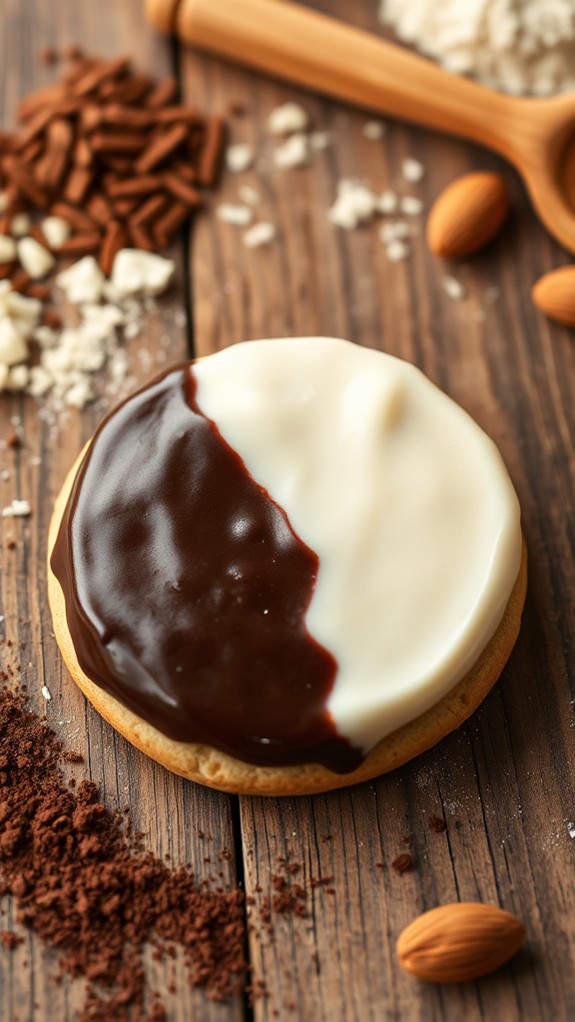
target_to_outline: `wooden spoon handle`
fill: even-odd
[[[363,31],[284,0],[180,0],[175,20],[178,36],[191,44],[265,72],[398,118],[471,139],[506,152],[515,114],[515,100],[443,71],[431,62]]]

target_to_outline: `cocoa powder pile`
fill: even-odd
[[[87,994],[78,1022],[161,1022],[167,1016],[159,999],[148,991],[143,963],[144,944],[153,942],[155,956],[173,955],[175,945],[183,948],[190,985],[204,987],[209,998],[220,1000],[243,985],[246,966],[244,955],[244,898],[240,891],[218,892],[197,886],[188,868],[171,869],[143,848],[122,824],[122,814],[112,812],[99,802],[97,784],[86,780],[76,788],[65,784],[60,764],[68,757],[54,733],[38,715],[27,710],[25,695],[0,687],[0,895],[14,895],[17,921],[32,930],[60,955],[60,975],[87,979]],[[5,948],[12,949],[20,938],[4,930],[0,938]]]

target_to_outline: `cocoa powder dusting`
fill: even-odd
[[[29,928],[60,955],[60,976],[83,977],[87,982],[86,1000],[77,1022],[162,1022],[167,1017],[161,1001],[148,990],[143,962],[144,945],[153,939],[156,954],[173,956],[176,944],[183,948],[190,985],[205,988],[208,997],[220,1001],[242,985],[245,971],[243,896],[237,889],[220,893],[196,885],[188,868],[170,869],[160,860],[141,849],[141,836],[131,833],[120,812],[112,812],[99,802],[97,784],[86,780],[75,788],[67,787],[60,769],[65,753],[55,734],[37,714],[28,711],[24,694],[0,688],[0,894],[14,896],[17,922]],[[1,943],[10,951],[21,939],[6,930],[0,936]]]
[[[414,861],[412,856],[410,853],[406,852],[397,856],[391,863],[392,867],[397,873],[402,874],[412,870],[414,866]]]

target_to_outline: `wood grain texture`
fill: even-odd
[[[364,138],[365,114],[208,57],[181,56],[185,88],[218,113],[237,100],[247,112],[232,121],[232,140],[252,143],[258,155],[254,171],[226,177],[218,200],[238,200],[238,187],[246,182],[262,194],[256,218],[273,221],[279,238],[271,247],[250,252],[242,246],[241,232],[210,217],[200,223],[191,253],[196,347],[202,355],[247,338],[293,334],[333,334],[388,351],[416,363],[479,421],[501,448],[521,497],[530,561],[530,589],[520,641],[502,680],[473,719],[429,754],[376,783],[326,796],[288,800],[240,800],[247,891],[254,899],[251,951],[256,972],[266,977],[271,995],[255,1004],[255,1019],[404,1020],[570,1019],[575,1014],[573,840],[575,729],[573,706],[573,460],[575,350],[570,332],[547,323],[533,308],[528,293],[536,277],[567,259],[537,222],[515,173],[497,158],[471,146],[390,122],[383,143]],[[514,215],[501,237],[481,254],[461,265],[448,265],[430,255],[423,241],[424,218],[413,220],[412,256],[407,262],[389,263],[374,224],[347,234],[329,225],[326,214],[342,175],[364,180],[377,190],[391,187],[423,198],[427,206],[456,175],[477,168],[501,171],[513,195]],[[455,899],[491,901],[513,911],[527,922],[528,946],[508,967],[480,984],[435,988],[400,973],[394,958],[394,942],[401,929],[422,910]],[[274,167],[264,121],[273,107],[289,98],[304,103],[316,129],[329,130],[332,143],[303,169],[280,172]],[[271,895],[279,856],[301,864],[300,877],[332,876],[333,895],[320,886],[308,897],[308,918],[283,917],[272,941],[258,923],[263,899]],[[323,0],[310,5],[377,32],[376,3]],[[422,185],[409,186],[402,180],[401,161],[411,155],[427,167]],[[450,273],[464,283],[467,297],[457,303],[447,296],[442,281]],[[414,870],[399,876],[390,864],[408,846],[414,857]],[[448,827],[443,835],[429,831],[428,820],[443,815]]]
[[[42,408],[30,399],[2,394],[0,401],[0,440],[5,440],[17,418],[25,443],[19,452],[0,450],[0,471],[7,469],[10,478],[0,480],[0,507],[4,507],[15,497],[29,499],[33,512],[31,519],[0,519],[0,612],[6,619],[0,623],[0,637],[7,637],[15,644],[9,652],[29,692],[32,708],[44,713],[68,747],[82,753],[86,762],[74,769],[79,778],[91,777],[100,784],[104,802],[111,807],[128,805],[135,828],[145,833],[146,846],[161,857],[168,853],[173,864],[191,863],[200,882],[222,872],[225,884],[235,879],[234,838],[228,797],[200,789],[161,769],[118,736],[86,702],[63,668],[54,638],[46,597],[46,538],[53,500],[71,465],[110,403],[102,386],[102,400],[81,413],[73,412],[55,429],[42,420]],[[97,4],[78,4],[70,0],[57,5],[30,0],[22,4],[6,0],[0,5],[0,62],[0,107],[2,124],[12,125],[18,99],[32,89],[52,81],[56,71],[44,68],[37,58],[42,45],[64,46],[72,42],[101,56],[131,52],[135,64],[160,78],[173,72],[172,49],[146,26],[141,0],[103,0]],[[0,1018],[9,1022],[72,1022],[83,1000],[83,983],[54,985],[57,958],[26,932],[24,944],[12,954],[0,951]],[[186,328],[180,324],[185,305],[182,250],[173,251],[178,261],[178,284],[146,321],[145,333],[128,343],[130,375],[141,382],[164,367],[166,360],[180,362],[187,354]],[[209,1003],[202,991],[189,991],[182,962],[178,958],[174,965],[162,967],[150,961],[153,988],[162,990],[171,1021],[186,1022],[193,1017],[216,1022],[231,1022],[243,1015],[242,998],[232,999],[226,1006]],[[0,928],[13,928],[11,903],[3,901]],[[53,696],[47,704],[40,693],[45,683]],[[167,991],[175,972],[177,994]],[[5,544],[13,536],[17,547],[10,551]],[[233,851],[230,859],[219,857],[222,850]]]
[[[33,518],[0,524],[0,633],[16,643],[5,655],[20,664],[35,707],[45,709],[39,689],[45,680],[53,695],[46,712],[67,743],[87,756],[77,773],[101,781],[107,804],[127,804],[152,851],[193,863],[199,877],[209,876],[222,848],[234,849],[234,818],[239,855],[224,866],[231,877],[243,871],[251,904],[250,955],[270,994],[253,1005],[256,1022],[278,1019],[335,1022],[481,1022],[560,1022],[575,1017],[573,946],[575,939],[575,825],[574,524],[575,349],[570,331],[550,325],[532,307],[528,293],[535,278],[567,259],[537,223],[514,171],[481,150],[391,122],[382,143],[363,136],[364,114],[154,38],[145,25],[140,0],[99,0],[97,5],[0,0],[0,112],[9,124],[19,96],[52,78],[35,60],[40,45],[76,42],[101,54],[131,51],[138,65],[159,75],[178,69],[186,98],[217,114],[243,103],[246,114],[230,117],[232,140],[252,142],[258,155],[254,171],[226,176],[180,258],[180,282],[171,305],[181,310],[189,281],[193,288],[193,331],[198,355],[250,337],[298,334],[340,335],[412,360],[471,413],[499,444],[521,497],[530,561],[530,588],[520,640],[500,683],[470,722],[422,758],[375,783],[321,797],[275,800],[232,800],[172,777],[133,750],[93,713],[64,673],[53,639],[45,595],[44,543],[53,496],[103,408],[72,415],[65,428],[52,434],[31,402],[3,395],[0,401],[0,439],[21,419],[26,443],[20,452],[1,451],[0,505],[18,496],[31,499]],[[475,168],[500,170],[508,182],[516,211],[502,236],[484,252],[461,266],[448,266],[427,253],[422,218],[413,218],[412,256],[404,263],[389,263],[374,224],[348,234],[330,225],[326,216],[341,176],[357,177],[382,190],[391,185],[428,203],[455,175]],[[435,988],[399,972],[393,946],[401,928],[423,909],[456,899],[489,900],[521,915],[528,929],[527,948],[498,974],[475,985]],[[82,989],[51,984],[55,959],[30,937],[13,956],[0,952],[0,1017],[11,1022],[73,1022]],[[305,104],[317,129],[330,131],[330,144],[303,169],[278,172],[264,121],[275,105],[291,97]],[[241,230],[219,222],[213,213],[220,200],[237,201],[239,185],[248,183],[262,195],[255,217],[275,223],[279,237],[270,247],[249,251],[242,245]],[[306,917],[276,916],[272,940],[260,918],[283,859],[301,864],[291,880],[334,878],[308,892]],[[180,975],[177,997],[167,998],[170,1022],[227,1022],[252,1015],[240,1000],[218,1007],[187,991]],[[375,0],[320,0],[310,5],[378,32]],[[159,316],[151,321],[144,341],[154,360],[168,329],[170,359],[185,355],[185,334]],[[409,186],[401,179],[401,161],[409,155],[422,160],[427,172],[421,185]],[[449,272],[465,283],[467,296],[457,304],[446,295],[442,281]],[[139,380],[145,376],[138,338],[130,346],[130,366]],[[409,847],[415,869],[400,876],[391,863]],[[446,833],[430,832],[429,817],[444,816]],[[166,974],[160,971],[155,986],[166,989]],[[13,533],[17,548],[5,548]]]

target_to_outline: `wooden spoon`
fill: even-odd
[[[146,0],[149,19],[163,31],[175,30],[182,40],[240,63],[388,115],[462,137],[494,149],[513,163],[524,179],[536,211],[548,230],[567,248],[575,253],[575,95],[564,94],[553,99],[523,99],[497,93],[462,77],[449,74],[431,62],[368,33],[287,1],[283,0]]]

